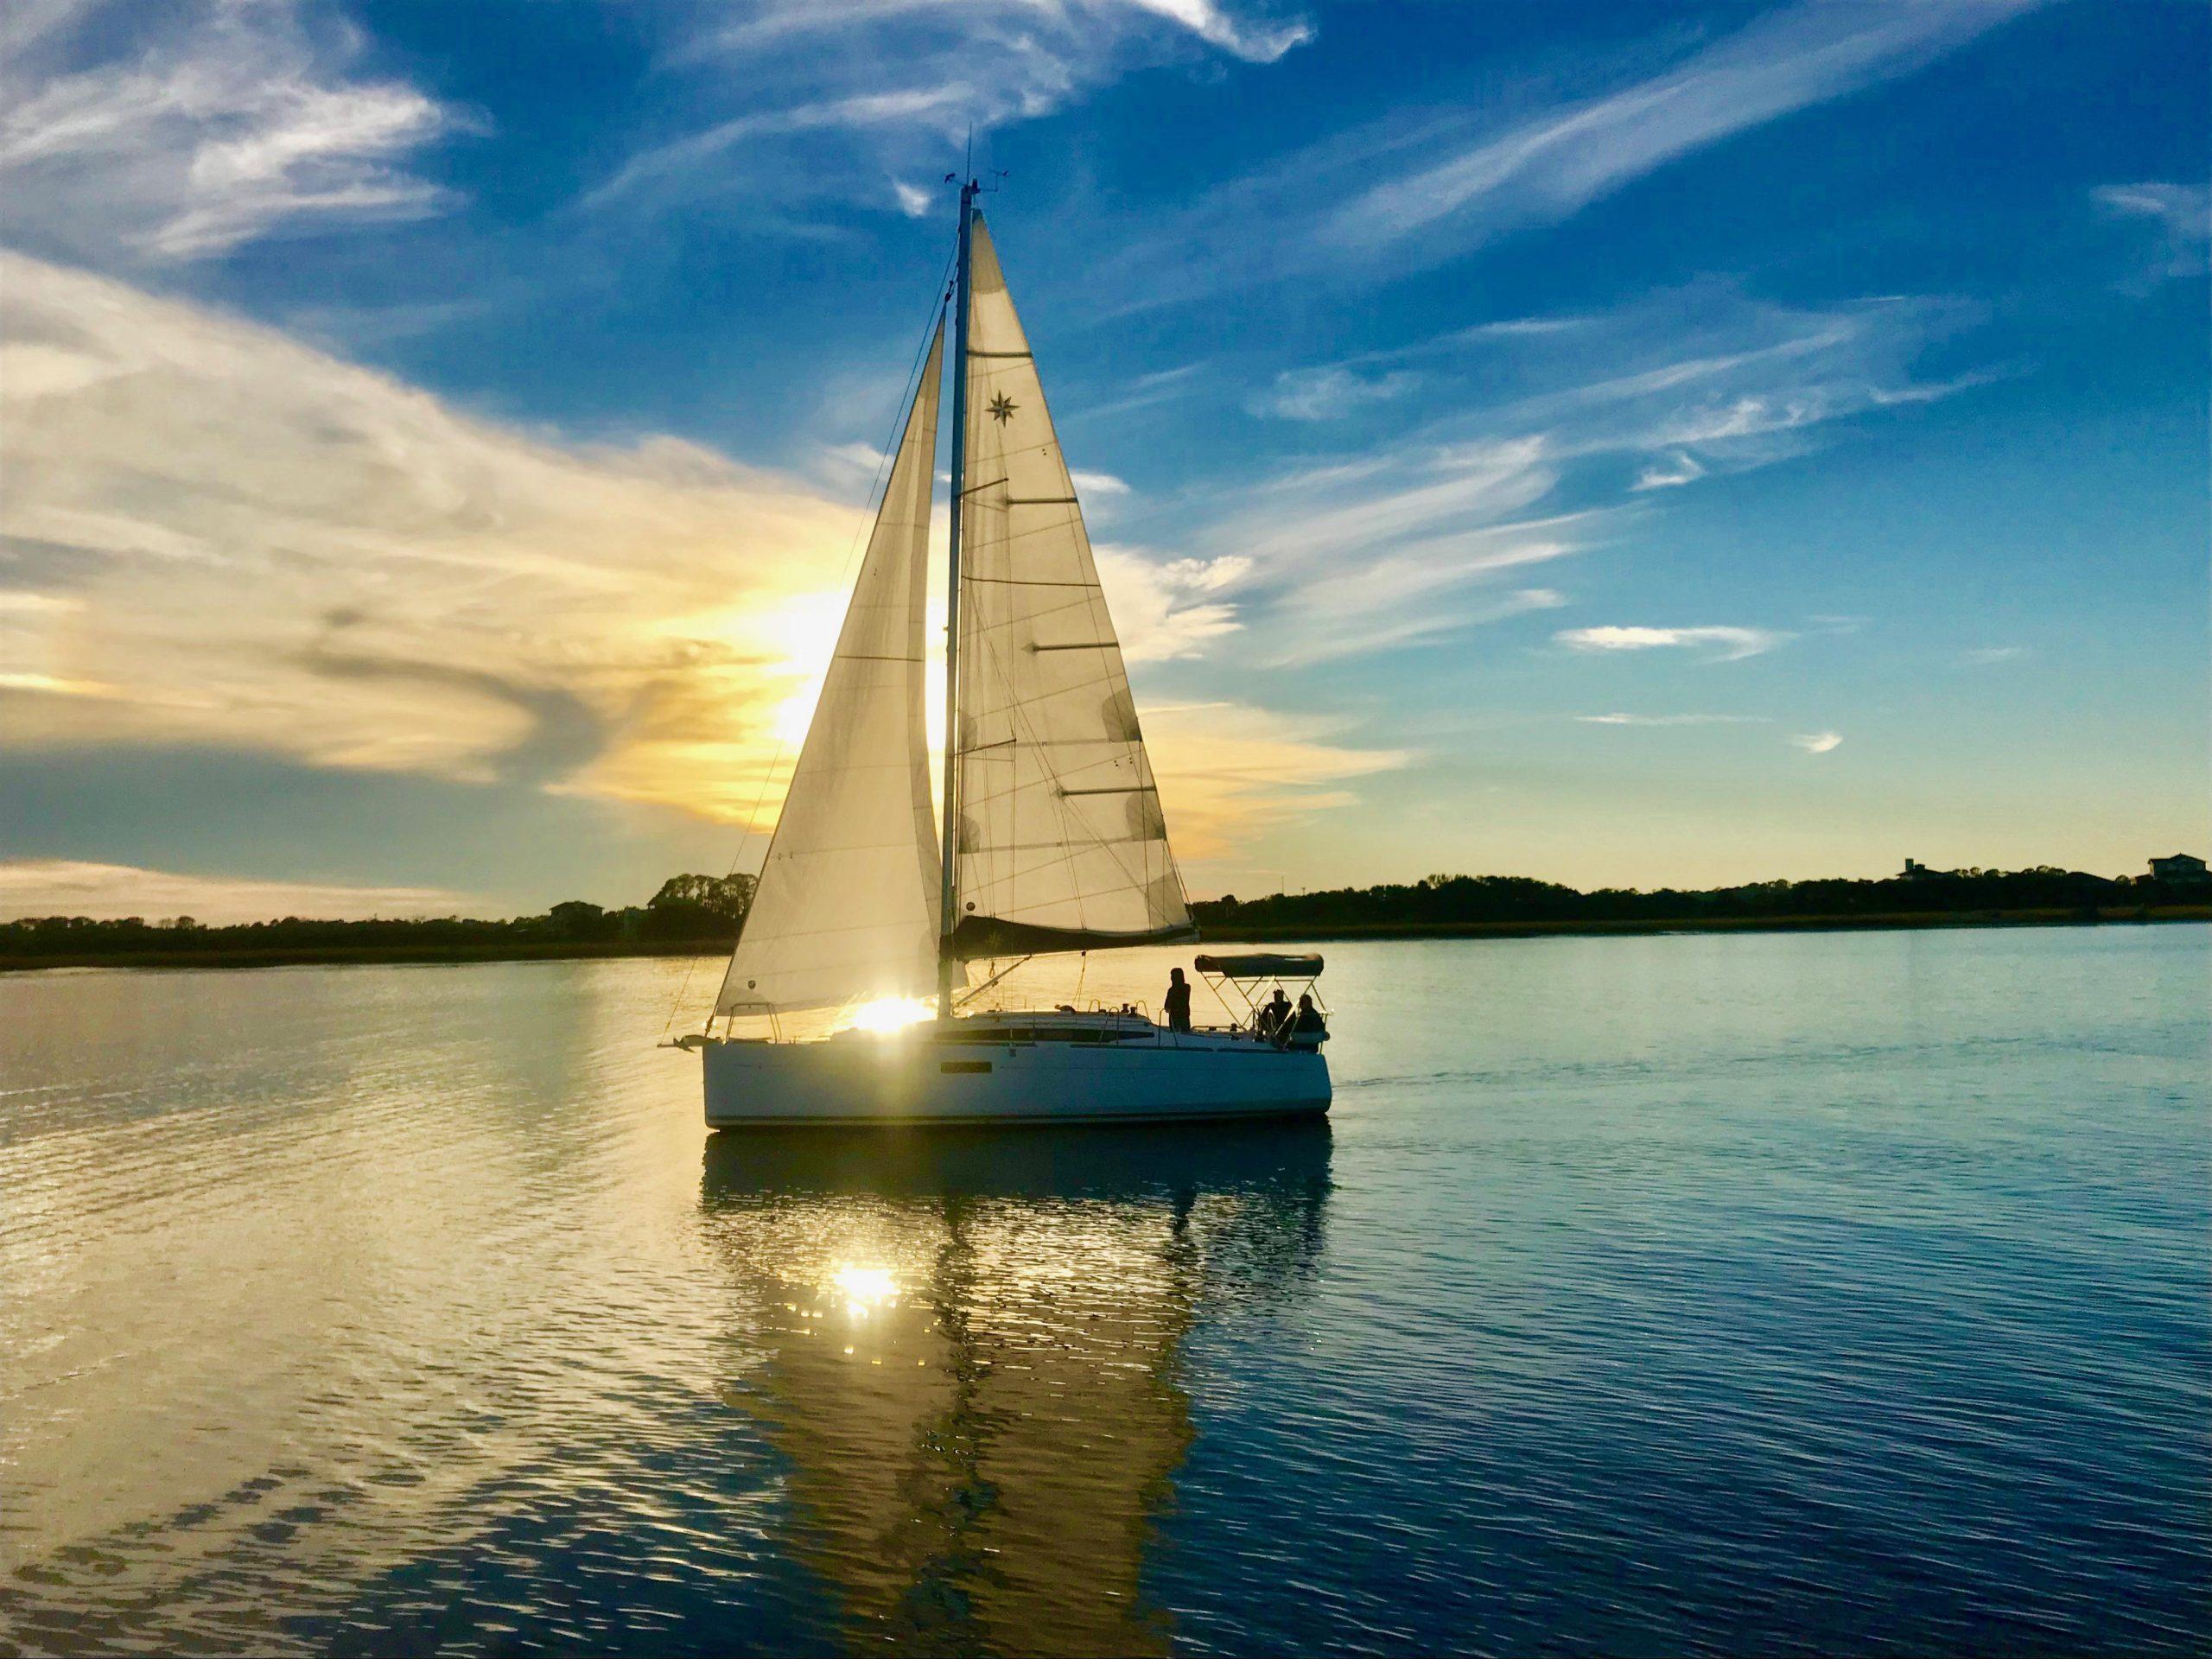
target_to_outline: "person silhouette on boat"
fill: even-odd
[[[1192,1031],[1191,1006],[1191,988],[1180,967],[1171,969],[1171,982],[1164,997],[1162,1006],[1171,1032],[1187,1033]]]
[[[1287,1034],[1294,1013],[1283,987],[1276,985],[1271,1000],[1260,1009],[1255,1023],[1257,1034],[1269,1041]]]
[[[1302,994],[1298,1001],[1297,1008],[1287,1034],[1290,1046],[1302,1050],[1317,1050],[1327,1034],[1325,1019],[1315,1004],[1310,994]]]

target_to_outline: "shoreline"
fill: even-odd
[[[1295,926],[1247,925],[1205,931],[1202,945],[1433,938],[1511,938],[1665,934],[1875,931],[2160,924],[2212,921],[2212,904],[2184,906],[2107,907],[2090,913],[2069,908],[1885,913],[1851,916],[1436,923],[1351,923]],[[330,946],[259,950],[119,951],[41,955],[0,955],[0,974],[60,969],[238,969],[312,965],[404,965],[724,956],[730,946],[714,941],[543,943],[534,944]]]
[[[1385,938],[1521,938],[1712,933],[1934,930],[1949,928],[2081,926],[2212,921],[2212,904],[2192,906],[2102,907],[2092,912],[2065,907],[1830,916],[1421,923],[1350,923],[1303,926],[1251,925],[1205,932],[1206,944],[1351,941]]]

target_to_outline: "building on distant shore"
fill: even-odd
[[[1908,856],[1904,861],[1904,866],[1898,877],[1893,879],[1911,880],[1921,879],[1935,874],[1928,867]]]
[[[2183,852],[2167,856],[2152,858],[2148,861],[2152,880],[2164,883],[2177,885],[2202,885],[2212,880],[2205,859]]]

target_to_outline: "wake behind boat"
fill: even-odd
[[[962,189],[955,291],[943,825],[932,823],[925,712],[925,620],[944,321],[939,318],[833,657],[749,910],[705,1032],[683,1041],[702,1056],[707,1122],[715,1128],[814,1123],[1156,1122],[1323,1114],[1332,1096],[1320,1030],[1256,1014],[1216,1027],[1170,1030],[1129,1009],[962,1012],[969,963],[1196,940],[1122,659],[1071,480],[971,180]],[[804,1012],[912,1003],[935,992],[936,1018],[887,1031],[854,1026],[815,1040],[785,1040],[782,1018]],[[738,1035],[739,1020],[771,1027],[767,1036]]]

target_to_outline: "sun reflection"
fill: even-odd
[[[872,1308],[897,1306],[898,1282],[887,1268],[847,1264],[840,1267],[833,1276],[833,1284],[844,1295],[848,1314],[864,1319]]]
[[[854,1009],[840,1028],[855,1028],[877,1033],[897,1031],[934,1017],[934,1005],[913,997],[880,997],[862,1004]]]

